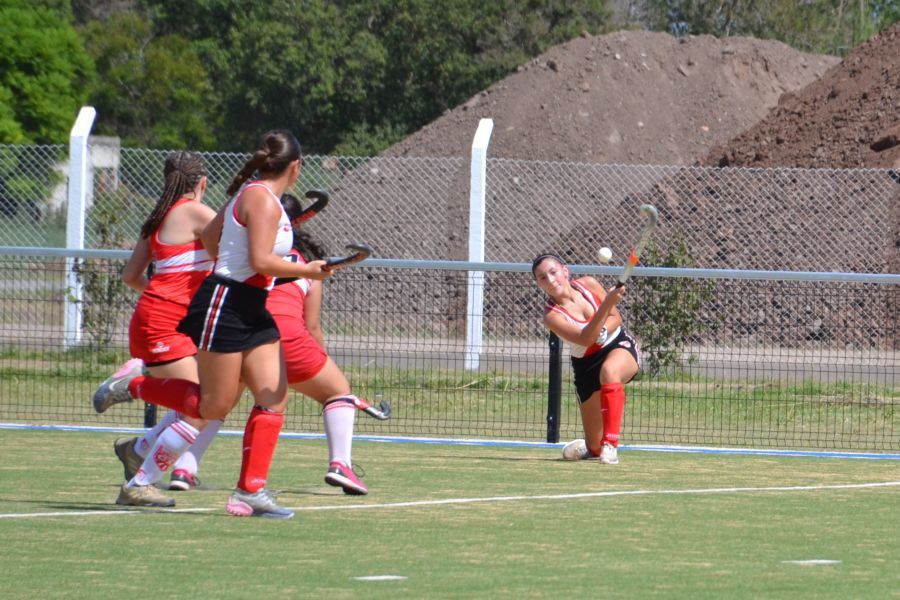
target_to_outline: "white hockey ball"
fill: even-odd
[[[598,261],[602,263],[607,263],[611,261],[612,255],[612,251],[607,247],[601,247],[597,252],[597,257]]]

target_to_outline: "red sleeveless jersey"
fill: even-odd
[[[183,244],[166,244],[159,239],[159,228],[149,237],[153,275],[143,295],[187,307],[195,291],[212,269],[213,262],[199,239]],[[168,212],[186,202],[193,201],[183,197],[171,207]]]

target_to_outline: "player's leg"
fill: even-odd
[[[237,485],[226,506],[228,512],[236,516],[259,516],[284,519],[293,517],[293,511],[278,506],[266,488],[268,475],[274,453],[284,420],[284,413],[287,403],[287,383],[280,343],[275,341],[246,350],[242,355],[241,378],[253,395],[256,403],[249,416],[244,433],[241,471]]]
[[[580,403],[580,410],[583,428],[585,435],[586,456],[583,455],[581,458],[599,457],[602,446],[604,429],[601,405],[601,393],[598,391],[590,395],[586,401]]]
[[[169,489],[177,491],[187,491],[200,485],[199,472],[199,466],[203,456],[215,438],[223,423],[220,419],[208,422],[206,427],[200,432],[195,441],[187,451],[176,461],[171,474]]]
[[[115,454],[123,464],[126,481],[130,480],[137,472],[143,460],[147,457],[161,433],[178,419],[178,414],[173,411],[168,411],[159,422],[142,436],[117,439],[114,445]],[[172,379],[184,380],[190,382],[197,382],[197,370],[195,357],[190,355],[162,363],[147,365],[143,369],[151,376],[159,380]]]
[[[329,466],[324,480],[331,485],[342,488],[345,493],[352,495],[363,495],[368,493],[368,489],[352,470],[352,441],[357,409],[355,396],[351,396],[349,382],[339,368],[329,356],[322,368],[312,377],[304,381],[291,384],[291,388],[315,400],[323,405],[323,419],[329,451]]]
[[[161,494],[154,485],[161,480],[164,474],[193,443],[204,423],[196,420],[178,419],[161,433],[135,476],[123,485],[116,504],[151,506],[173,506],[175,501]]]
[[[624,383],[630,381],[636,374],[639,368],[638,364],[632,353],[622,348],[616,348],[611,351],[604,361],[600,373],[600,400],[602,413],[603,431],[603,448],[601,452],[601,462],[607,464],[618,464],[617,449],[619,442],[625,403]]]

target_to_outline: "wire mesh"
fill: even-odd
[[[593,264],[598,247],[612,248],[615,262],[621,262],[640,232],[639,204],[652,203],[660,210],[660,223],[653,240],[662,257],[678,244],[687,248],[690,261],[679,265],[721,269],[755,269],[875,273],[900,273],[900,178],[891,170],[759,169],[590,164],[499,159],[487,159],[485,260],[489,262],[526,262],[542,251],[555,250],[572,263]],[[309,231],[322,240],[331,253],[340,254],[345,243],[368,242],[383,259],[465,260],[468,256],[470,165],[464,158],[306,156],[296,191],[325,188],[333,197],[326,213],[308,223]],[[162,189],[162,167],[167,151],[120,147],[94,137],[89,147],[92,163],[85,243],[92,248],[131,248],[140,226]],[[0,146],[0,245],[64,246],[66,149],[56,146]],[[248,156],[241,153],[202,152],[210,176],[206,202],[217,209],[225,202],[224,190]]]
[[[770,281],[742,278],[710,280],[635,276],[621,308],[629,327],[644,345],[645,368],[639,379],[628,385],[623,443],[683,443],[736,446],[894,451],[900,449],[900,335],[896,312],[874,311],[868,316],[860,307],[899,306],[900,285],[838,281]],[[341,271],[326,284],[323,322],[329,352],[347,374],[355,393],[374,401],[388,399],[395,410],[392,419],[383,423],[359,416],[357,431],[372,434],[532,440],[545,440],[549,358],[547,335],[540,323],[543,299],[527,272],[486,271],[485,341],[478,371],[465,371],[466,272],[424,268],[362,267]],[[120,404],[101,416],[94,413],[89,400],[95,388],[127,355],[127,324],[135,296],[115,283],[125,259],[80,259],[82,272],[93,272],[94,283],[86,287],[84,344],[65,350],[62,311],[66,264],[64,258],[11,254],[0,256],[0,320],[3,324],[0,357],[0,422],[135,426],[143,424],[143,403]],[[286,431],[321,432],[320,406],[297,395],[289,406]],[[563,364],[561,439],[580,437],[579,415],[569,368]],[[659,332],[661,322],[691,319],[674,332]],[[816,307],[829,305],[837,318],[824,320]],[[241,426],[246,406],[235,411],[232,426]],[[563,362],[567,362],[568,345],[563,344]]]

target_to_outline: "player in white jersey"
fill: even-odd
[[[544,308],[544,326],[571,345],[571,358],[577,395],[579,399],[585,438],[572,441],[563,448],[563,457],[570,460],[579,460],[599,456],[601,464],[618,464],[617,452],[625,401],[624,385],[632,380],[640,368],[640,350],[636,341],[626,330],[616,306],[624,295],[624,287],[616,287],[607,292],[594,277],[583,277],[572,281],[567,267],[560,256],[550,253],[540,255],[533,260],[532,271],[538,286],[550,297]]]

